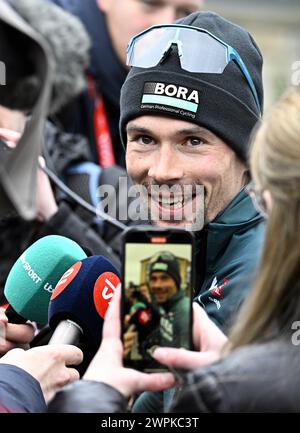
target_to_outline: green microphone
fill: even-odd
[[[4,293],[9,305],[6,310],[6,314],[11,323],[25,323],[27,319],[42,324],[47,324],[48,320],[48,309],[50,298],[55,287],[61,277],[74,263],[87,257],[84,251],[77,243],[70,239],[59,235],[49,235],[38,240],[25,250],[15,263],[11,269],[5,284]]]

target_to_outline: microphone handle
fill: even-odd
[[[63,344],[78,345],[80,338],[83,333],[82,328],[71,320],[67,319],[60,322],[56,328],[48,344]]]
[[[25,324],[27,321],[27,319],[23,317],[16,312],[10,304],[6,309],[5,311],[5,315],[7,316],[9,323],[18,324]]]

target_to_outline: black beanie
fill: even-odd
[[[120,130],[122,141],[125,148],[127,143],[126,126],[131,119],[145,115],[153,115],[166,116],[194,123],[209,129],[233,149],[242,161],[247,164],[249,140],[252,129],[260,118],[260,114],[251,90],[246,79],[238,66],[231,60],[222,74],[208,73],[194,73],[181,69],[177,51],[173,49],[166,59],[155,67],[145,68],[132,67],[122,88],[120,104],[121,109],[120,124]],[[196,12],[177,22],[181,24],[188,25],[205,29],[234,48],[239,53],[249,72],[257,92],[261,111],[263,110],[262,55],[251,35],[244,29],[211,12]],[[160,103],[141,103],[144,95],[153,93],[157,85],[162,89],[168,87],[172,91],[181,86],[186,88],[192,104],[193,110],[176,108]]]
[[[150,263],[149,274],[150,276],[154,272],[164,272],[171,276],[175,282],[178,290],[180,290],[181,284],[181,279],[178,260],[172,253],[168,252],[162,252],[156,254]]]

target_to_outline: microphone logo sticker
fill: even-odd
[[[95,283],[93,296],[94,298],[94,304],[97,311],[100,316],[104,319],[105,314],[109,304],[111,301],[116,290],[121,284],[119,277],[115,273],[111,272],[105,272],[99,276]]]
[[[55,299],[58,295],[60,295],[63,291],[72,281],[75,278],[79,271],[82,265],[82,261],[80,261],[76,263],[63,274],[56,286],[52,295],[50,299],[51,301]]]

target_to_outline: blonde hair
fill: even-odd
[[[225,353],[240,346],[260,341],[274,334],[284,336],[289,334],[292,322],[300,319],[300,93],[299,89],[293,89],[283,96],[275,106],[259,128],[252,143],[250,163],[253,178],[257,186],[261,191],[268,190],[272,198],[272,208],[269,215],[266,234],[266,238],[261,262],[253,290],[241,309],[236,324],[231,333]]]

